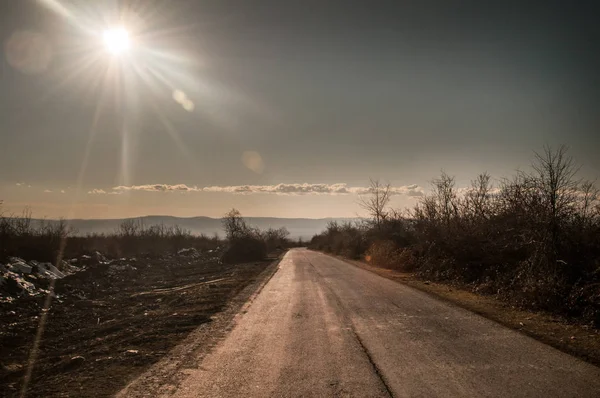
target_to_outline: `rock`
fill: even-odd
[[[65,277],[65,274],[59,270],[53,265],[50,263],[39,263],[35,262],[35,266],[38,274],[48,279],[60,279]]]
[[[196,258],[200,257],[200,254],[197,249],[193,248],[185,248],[180,250],[176,253],[180,256]]]
[[[108,269],[107,274],[111,276],[114,276],[120,273],[136,271],[138,269],[128,264],[112,264],[114,265],[110,265]]]
[[[82,356],[74,356],[65,362],[63,368],[66,370],[70,370],[76,368],[80,366],[85,362],[85,358]]]
[[[105,262],[107,261],[106,257],[101,253],[97,251],[95,251],[92,256],[92,258],[96,261],[100,263]]]
[[[10,259],[10,263],[7,264],[7,267],[12,271],[16,273],[23,274],[27,273],[27,274],[32,272],[32,266],[27,264],[25,261],[19,258],[11,257]]]

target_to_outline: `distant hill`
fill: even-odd
[[[300,237],[304,239],[309,239],[314,235],[323,231],[329,221],[339,221],[339,222],[356,220],[351,218],[327,218],[319,219],[297,218],[255,217],[244,217],[249,225],[263,229],[272,228],[286,227],[290,233],[290,237],[296,239]],[[203,234],[211,236],[217,233],[222,237],[224,236],[220,218],[200,217],[195,217],[185,218],[169,216],[146,216],[133,219],[138,220],[146,226],[161,224],[168,226],[178,225],[183,228],[190,230],[194,234]],[[94,233],[110,233],[115,232],[118,227],[125,219],[74,219],[69,221],[70,225],[76,230],[76,235],[84,235]],[[36,224],[42,222],[42,220],[31,220]],[[45,222],[56,222],[53,220],[46,220]]]

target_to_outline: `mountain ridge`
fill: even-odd
[[[149,216],[123,218],[101,219],[65,219],[74,230],[74,234],[80,236],[90,234],[103,234],[115,232],[123,221],[134,220],[145,226],[160,224],[167,226],[173,226],[177,225],[188,230],[197,235],[202,234],[211,236],[217,234],[223,238],[224,232],[222,228],[222,218],[216,218],[205,216],[181,217],[173,216],[147,215]],[[324,230],[329,222],[334,221],[341,222],[358,220],[358,218],[294,218],[272,217],[243,217],[249,225],[262,229],[286,227],[290,233],[290,237],[295,239],[299,238],[308,239]],[[32,224],[37,225],[44,223],[58,223],[59,219],[32,219]]]

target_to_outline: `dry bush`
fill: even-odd
[[[368,227],[364,224],[358,223],[340,223],[333,221],[328,223],[326,230],[322,233],[313,237],[309,245],[310,248],[348,257],[354,259],[362,258],[368,246],[366,235],[368,231]]]
[[[191,232],[176,226],[154,225],[146,227],[138,220],[133,219],[125,220],[113,234],[93,234],[86,236],[77,236],[66,220],[44,221],[37,223],[32,222],[30,210],[26,209],[20,216],[0,216],[0,261],[5,261],[12,256],[20,257],[24,259],[59,263],[59,257],[70,258],[99,251],[110,258],[140,256],[157,256],[176,252],[183,248],[194,248],[201,251],[215,249],[221,244],[217,238],[209,238],[205,236],[193,236]]]
[[[376,266],[415,269],[421,277],[467,284],[476,290],[491,293],[522,307],[545,310],[578,318],[600,328],[600,194],[593,183],[580,180],[577,176],[578,168],[563,146],[557,149],[546,147],[542,153],[536,153],[530,171],[518,171],[514,177],[503,180],[494,188],[490,174],[484,173],[478,176],[467,189],[456,189],[454,177],[444,173],[433,181],[431,191],[421,199],[407,217],[384,207],[374,206],[370,212],[372,219],[360,228],[348,229],[336,224],[312,239],[310,247],[339,254],[346,253],[354,242],[361,242],[354,254],[368,248],[367,256]],[[375,205],[388,202],[377,200],[377,192],[385,198],[385,186],[377,185],[369,203]]]
[[[267,247],[265,242],[257,236],[244,236],[242,237],[237,237],[229,241],[227,247],[223,253],[222,260],[225,263],[250,262],[263,260],[267,255]]]
[[[416,259],[411,249],[407,248],[400,248],[392,241],[386,240],[388,241],[377,241],[372,243],[366,253],[365,258],[371,264],[384,268],[394,269],[402,271],[412,271],[417,264]]]
[[[260,233],[262,240],[266,243],[267,251],[271,251],[282,248],[287,246],[291,243],[288,238],[290,234],[286,227],[276,228],[270,228]]]
[[[228,243],[221,260],[228,263],[256,261],[264,259],[267,255],[268,250],[264,235],[261,231],[248,225],[238,210],[232,209],[224,216],[222,221],[225,231]],[[285,234],[283,230],[276,233],[270,234],[271,237],[279,237],[283,239]]]
[[[67,239],[74,232],[69,226],[65,220],[51,221],[43,221],[38,225],[33,225],[31,209],[27,208],[19,215],[14,215],[4,216],[0,211],[0,261],[4,261],[11,256],[16,256],[21,257],[27,260],[34,260],[51,262],[55,262],[63,251]]]
[[[600,225],[598,215],[598,192],[591,183],[577,179],[577,169],[564,146],[554,150],[546,147],[544,152],[536,155],[530,172],[519,172],[514,178],[502,180],[498,190],[494,190],[486,173],[475,180],[471,189],[462,197],[452,194],[452,179],[444,175],[434,183],[433,194],[425,198],[415,209],[417,240],[423,254],[418,272],[439,279],[451,279],[477,285],[485,285],[505,299],[524,307],[546,310],[584,318],[598,325],[600,313],[595,287],[600,281]]]

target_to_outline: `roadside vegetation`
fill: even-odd
[[[36,223],[32,220],[30,209],[25,209],[21,215],[0,215],[0,262],[7,261],[9,257],[18,257],[28,260],[32,260],[55,263],[59,257],[68,258],[99,252],[110,258],[116,258],[140,255],[154,256],[169,253],[176,253],[183,248],[192,248],[202,251],[214,249],[222,244],[218,236],[210,237],[203,235],[193,235],[190,231],[177,226],[153,225],[148,226],[136,219],[125,219],[112,234],[91,234],[84,236],[79,236],[75,230],[70,227],[67,220],[53,220]]]
[[[289,234],[288,230],[284,227],[276,229],[272,228],[262,231],[259,229],[248,225],[238,210],[232,208],[222,219],[223,226],[228,244],[223,254],[223,261],[229,263],[244,261],[252,261],[264,259],[268,252],[286,247],[291,243],[288,239]]]
[[[189,230],[176,226],[167,226],[162,224],[146,225],[139,219],[125,219],[113,233],[105,234],[90,234],[82,236],[69,226],[68,220],[51,220],[39,222],[33,221],[31,210],[26,208],[21,214],[4,215],[0,206],[0,263],[7,261],[11,257],[18,257],[26,260],[59,263],[61,259],[93,254],[98,251],[108,258],[116,258],[138,256],[158,256],[170,253],[175,254],[184,249],[194,249],[201,252],[224,247],[224,261],[232,262],[261,260],[265,258],[268,252],[293,245],[286,227],[262,230],[248,225],[238,210],[233,209],[223,216],[223,225],[226,235],[224,240],[218,236],[194,235]]]
[[[468,189],[457,189],[454,177],[445,173],[433,180],[430,193],[420,198],[414,208],[400,211],[389,208],[390,186],[371,180],[370,194],[358,203],[370,214],[370,219],[355,223],[330,223],[325,231],[313,237],[310,243],[311,248],[356,259],[364,259],[375,266],[413,273],[424,279],[463,285],[478,293],[493,295],[520,308],[545,311],[577,320],[595,327],[600,328],[600,199],[598,190],[592,182],[582,180],[577,176],[578,168],[564,146],[557,149],[547,148],[541,153],[536,153],[530,170],[517,172],[515,176],[494,182],[488,173],[479,174]]]
[[[261,230],[249,226],[237,210],[232,209],[223,219],[226,238],[197,236],[182,228],[159,225],[146,226],[138,220],[124,220],[113,233],[78,236],[65,220],[35,223],[28,210],[19,216],[0,216],[0,353],[0,390],[3,396],[65,396],[70,395],[111,396],[131,380],[162,358],[202,324],[211,322],[219,312],[225,318],[233,316],[237,310],[227,310],[231,306],[238,308],[271,271],[273,262],[292,242],[288,239],[289,233],[285,228]],[[225,321],[209,328],[217,336],[228,325]],[[196,359],[189,353],[188,362]]]
[[[112,234],[92,234],[85,236],[78,236],[65,220],[45,221],[32,221],[30,210],[26,210],[19,216],[0,216],[0,303],[17,303],[25,297],[41,297],[46,294],[53,294],[57,279],[98,267],[102,269],[101,274],[122,271],[132,267],[137,260],[171,261],[176,258],[210,259],[221,264],[234,264],[264,261],[270,254],[295,245],[288,237],[289,233],[286,228],[260,230],[248,225],[238,210],[233,209],[222,219],[226,237],[223,241],[216,233],[213,237],[197,235],[177,226],[154,225],[146,226],[138,219],[125,219]]]

